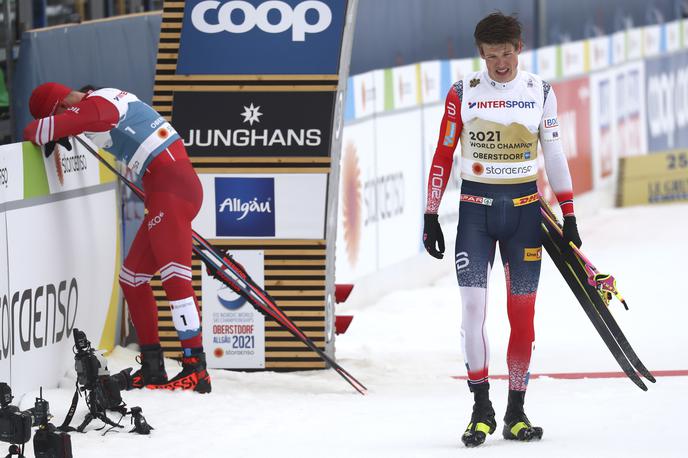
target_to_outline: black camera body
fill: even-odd
[[[10,404],[13,398],[11,389],[7,383],[1,382],[0,385],[0,441],[15,444],[24,444],[31,438],[31,430],[33,422],[33,418],[30,412],[23,412],[17,407]]]
[[[75,328],[73,329],[75,344],[75,369],[77,373],[77,383],[85,390],[91,391],[97,406],[104,410],[115,410],[123,405],[121,391],[131,389],[132,384],[131,369],[126,369],[114,375],[110,375],[105,358],[93,349],[84,332]]]
[[[53,424],[47,422],[41,425],[35,434],[33,439],[34,453],[36,458],[72,458],[71,438],[66,432],[58,432]]]
[[[9,406],[0,410],[0,441],[15,444],[22,444],[28,442],[31,436],[32,420],[32,415],[26,412],[22,412],[15,406]]]
[[[74,327],[73,331],[74,337],[75,368],[77,373],[77,392],[82,390],[89,411],[84,420],[75,430],[82,433],[87,425],[95,418],[114,428],[123,428],[119,423],[115,423],[107,417],[107,409],[118,412],[123,416],[131,414],[135,427],[132,431],[141,434],[149,434],[153,428],[148,424],[141,413],[141,408],[135,407],[128,410],[122,399],[121,391],[133,389],[133,382],[131,374],[132,368],[127,368],[114,375],[110,375],[105,358],[93,349],[84,332]],[[64,430],[69,424],[75,411],[78,398],[75,393],[68,415],[60,429]]]

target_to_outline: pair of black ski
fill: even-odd
[[[543,219],[541,225],[543,233],[543,246],[567,283],[600,336],[625,374],[642,390],[647,391],[647,387],[638,374],[644,377],[651,382],[656,382],[655,378],[639,359],[608,308],[608,301],[611,293],[600,288],[601,284],[591,286],[591,268],[596,272],[593,266],[581,255],[579,250],[575,249],[564,241],[562,228],[553,212],[541,196],[540,202]]]
[[[202,260],[212,275],[244,298],[261,313],[277,322],[318,355],[327,363],[345,380],[361,394],[365,394],[368,389],[350,374],[322,350],[280,309],[275,300],[271,298],[265,290],[255,283],[242,266],[229,255],[221,252],[196,232],[192,231],[193,250]],[[116,176],[140,198],[144,200],[144,194],[141,189],[122,175],[79,135],[75,139]]]

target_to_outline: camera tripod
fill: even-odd
[[[75,430],[81,433],[94,419],[98,419],[107,425],[118,428],[123,428],[123,426],[118,423],[116,423],[107,416],[106,409],[99,405],[97,401],[94,401],[94,394],[87,392],[85,395],[86,403],[89,408],[89,412],[85,417],[81,424]],[[118,408],[109,410],[117,411],[123,416],[127,415],[127,410],[123,403]]]

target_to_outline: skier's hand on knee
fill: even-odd
[[[568,243],[568,242],[572,242],[576,247],[581,248],[582,244],[578,231],[576,221],[576,217],[573,215],[567,215],[569,216],[564,216],[563,233],[564,240]]]
[[[438,214],[425,213],[424,218],[423,243],[427,252],[432,256],[438,259],[442,259],[445,249],[444,239],[440,224],[438,220]]]

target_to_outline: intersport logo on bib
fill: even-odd
[[[256,7],[246,1],[240,0],[233,0],[225,3],[209,0],[198,3],[192,10],[191,19],[193,26],[200,32],[210,34],[225,32],[239,34],[246,33],[257,27],[265,33],[277,34],[285,32],[291,29],[292,41],[297,42],[302,42],[306,40],[306,34],[316,34],[325,31],[332,22],[332,12],[328,5],[320,1],[314,0],[307,0],[298,4],[293,8],[283,1],[274,0],[266,1]],[[306,16],[310,10],[317,12],[317,22],[308,21]]]

